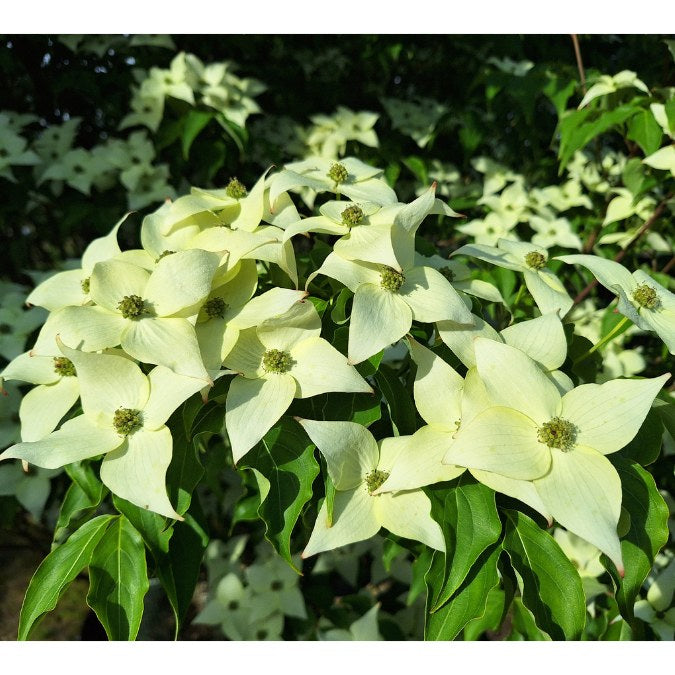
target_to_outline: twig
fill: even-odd
[[[635,235],[622,250],[620,250],[614,258],[614,262],[620,262],[624,257],[631,246],[643,236],[660,216],[669,200],[673,197],[673,193],[669,193],[658,205],[650,217]],[[575,306],[585,299],[586,297],[599,282],[594,278],[575,298],[573,303]],[[667,266],[668,268],[671,264],[670,262]]]
[[[675,256],[673,256],[670,260],[664,267],[661,271],[661,274],[667,274],[670,270],[675,264]]]
[[[580,50],[578,39],[576,34],[571,34],[572,39],[579,73],[582,90],[584,95],[587,93],[585,72]]]

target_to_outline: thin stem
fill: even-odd
[[[661,271],[661,274],[667,274],[670,270],[675,264],[675,256],[673,256],[670,260],[664,267]]]
[[[643,225],[640,229],[624,248],[618,252],[614,258],[614,262],[620,262],[625,256],[631,246],[643,236],[660,216],[664,210],[666,205],[673,196],[673,193],[669,193],[658,205],[648,220]],[[594,278],[574,299],[573,303],[575,306],[585,299],[591,291],[599,282]]]
[[[512,324],[515,318],[514,315],[517,308],[519,302],[522,296],[525,286],[524,282],[521,282],[520,286],[517,292],[515,299],[511,306],[513,311],[511,313],[511,320],[509,324],[510,325]]]
[[[595,352],[617,336],[623,327],[629,320],[627,317],[623,317],[611,331],[596,344],[592,347],[578,359],[573,363],[576,365],[582,362],[591,356]]]
[[[585,71],[579,45],[578,39],[576,34],[571,34],[572,39],[579,73],[582,90],[584,95],[587,93]]]

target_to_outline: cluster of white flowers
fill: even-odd
[[[225,428],[236,464],[279,421],[294,400],[331,392],[367,393],[374,390],[354,366],[404,338],[416,367],[413,398],[425,425],[412,435],[378,439],[357,422],[297,419],[325,459],[335,493],[332,514],[324,501],[303,557],[372,537],[382,528],[444,551],[446,542],[422,487],[455,478],[467,470],[484,485],[522,501],[599,548],[623,569],[617,529],[621,506],[621,481],[606,455],[618,451],[634,437],[668,375],[644,380],[619,380],[576,386],[560,369],[568,353],[561,320],[573,304],[560,280],[549,270],[547,249],[520,241],[497,239],[497,246],[469,245],[454,251],[520,272],[542,316],[511,325],[499,333],[473,312],[470,294],[496,302],[503,301],[496,287],[470,279],[467,265],[415,253],[415,235],[428,214],[458,215],[436,197],[434,184],[410,204],[400,203],[379,170],[351,157],[337,163],[317,156],[262,175],[250,191],[235,178],[221,190],[198,189],[163,206],[142,221],[141,249],[121,251],[117,241],[119,221],[108,235],[90,243],[78,268],[58,273],[39,284],[27,300],[51,312],[31,350],[12,359],[1,377],[36,384],[21,403],[22,441],[2,453],[1,459],[18,458],[49,470],[102,454],[101,478],[114,494],[170,518],[181,518],[167,497],[165,478],[172,454],[172,435],[166,423],[173,411],[199,390],[205,401],[216,378],[232,377],[225,402]],[[675,351],[675,296],[641,271],[634,272],[592,256],[562,256],[563,262],[583,264],[619,297],[618,310],[644,330],[654,331]],[[346,357],[321,336],[321,318],[308,294],[326,276],[353,292]],[[338,236],[319,269],[307,270],[306,290],[300,290],[292,237],[312,231]],[[413,322],[434,324],[440,337],[468,369],[464,378],[428,347],[409,336]],[[314,218],[301,218],[288,192],[305,189],[336,194]],[[260,262],[279,266],[294,288],[273,287],[256,296]],[[79,398],[83,412],[62,422]]]

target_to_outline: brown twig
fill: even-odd
[[[643,236],[660,216],[669,200],[673,197],[673,193],[669,193],[658,205],[650,217],[635,235],[622,250],[620,250],[614,258],[614,262],[620,262],[624,257],[631,246]],[[574,299],[573,305],[577,305],[586,298],[591,291],[599,282],[594,278]],[[671,265],[669,263],[667,267]]]
[[[670,260],[664,267],[661,271],[661,274],[667,274],[670,270],[675,264],[675,256],[673,256]]]
[[[582,90],[584,95],[587,93],[585,72],[580,50],[578,39],[576,34],[571,34],[572,39],[579,73]]]

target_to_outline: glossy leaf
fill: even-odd
[[[651,474],[637,464],[618,457],[611,457],[621,480],[623,496],[621,509],[629,515],[629,530],[620,538],[622,555],[625,569],[625,576],[621,578],[613,564],[605,555],[601,556],[601,562],[611,574],[616,590],[615,596],[622,616],[631,624],[634,620],[633,607],[641,587],[653,565],[655,556],[668,540],[668,508],[658,490]]]
[[[431,612],[435,611],[449,600],[462,583],[480,555],[500,538],[502,527],[496,507],[494,491],[478,482],[469,473],[465,473],[450,484],[438,484],[429,488],[427,492],[432,502],[432,516],[439,524],[444,534],[447,552],[444,563],[443,584],[438,593],[430,602]]]
[[[484,614],[489,593],[498,583],[497,562],[501,549],[501,545],[495,545],[483,553],[454,596],[442,607],[434,613],[428,613],[425,629],[425,640],[453,640],[468,622]],[[427,575],[427,580],[429,591],[428,597],[432,597],[432,589],[436,582]],[[434,558],[444,555],[441,553],[434,553]]]
[[[518,511],[504,510],[507,519],[503,545],[511,560],[513,566],[522,579],[523,585],[522,591],[524,604],[533,614],[538,626],[556,640],[579,639],[584,626],[586,614],[586,605],[580,577],[574,566],[565,555],[552,536],[528,517]]]
[[[494,587],[489,591],[486,602],[486,609],[482,616],[472,620],[465,626],[463,635],[464,641],[473,641],[479,639],[482,634],[487,631],[496,631],[499,627],[505,610],[506,594],[499,587]]]
[[[208,124],[214,116],[214,112],[203,111],[196,109],[192,109],[185,115],[182,137],[181,136],[183,157],[186,161],[189,157],[190,149],[194,141],[201,132]]]
[[[402,383],[394,369],[385,365],[380,365],[379,370],[374,375],[377,385],[381,392],[388,408],[395,435],[412,435],[416,429],[417,424],[414,404],[410,395]]]
[[[94,518],[86,523],[70,536],[66,542],[50,552],[37,569],[29,584],[20,613],[18,635],[18,640],[26,640],[36,621],[45,613],[54,609],[60,597],[68,586],[88,565],[92,554],[114,517],[106,515]]]
[[[319,472],[319,466],[314,455],[314,447],[298,423],[284,416],[242,460],[240,467],[255,470],[264,480],[260,482],[261,502],[258,512],[266,527],[265,536],[284,559],[295,569],[290,543],[291,534],[304,506],[312,496],[312,484]]]
[[[87,596],[87,603],[96,613],[110,640],[134,640],[138,632],[143,612],[143,600],[149,587],[145,553],[142,537],[125,516],[117,516],[110,525],[94,550],[89,565],[90,587]]]
[[[651,110],[645,109],[637,113],[629,120],[627,138],[636,142],[640,147],[645,155],[650,155],[658,150],[661,143],[663,132],[656,120]]]
[[[643,466],[651,464],[657,459],[661,451],[663,430],[663,425],[658,411],[654,407],[648,413],[638,432],[631,442],[618,452],[617,455],[629,460],[637,462]]]

